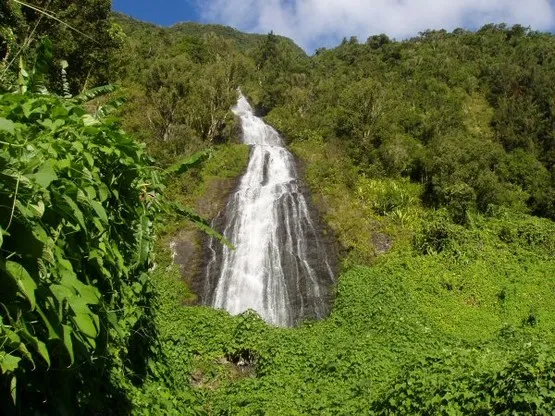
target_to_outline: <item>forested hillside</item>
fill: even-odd
[[[405,177],[425,185],[425,202],[433,207],[448,206],[460,222],[468,209],[485,212],[490,204],[526,210],[540,216],[554,218],[553,170],[554,166],[554,40],[552,35],[536,33],[518,26],[510,28],[489,25],[472,34],[463,30],[428,32],[406,42],[392,42],[384,36],[373,37],[360,45],[353,38],[331,51],[318,51],[307,84],[283,87],[272,120],[293,140],[308,130],[328,140],[339,139],[360,171],[374,176]]]
[[[127,128],[149,143],[154,152],[159,152],[161,160],[168,160],[204,148],[208,145],[227,142],[233,136],[236,123],[230,111],[237,98],[237,87],[262,82],[257,73],[265,60],[279,49],[283,59],[294,61],[307,58],[303,51],[288,39],[276,36],[271,37],[271,50],[266,50],[267,41],[265,36],[243,34],[232,29],[220,26],[205,26],[192,23],[179,24],[169,28],[161,28],[151,24],[141,23],[117,14],[116,19],[127,35],[124,52],[116,57],[115,64],[119,69],[119,80],[124,87],[131,104],[125,108],[124,120]],[[263,74],[270,79],[272,74]]]
[[[401,42],[380,34],[363,41],[351,37],[332,49],[320,49],[310,57],[286,37],[244,34],[230,28],[185,23],[163,28],[109,12],[109,2],[56,2],[39,2],[64,23],[12,1],[0,4],[0,319],[0,411],[6,414],[279,415],[426,414],[554,414],[555,398],[555,36],[517,26],[487,25],[477,31],[429,31]],[[212,233],[193,210],[210,220],[218,213],[246,164],[249,148],[239,143],[240,128],[231,110],[239,87],[268,122],[278,129],[294,152],[313,199],[339,249],[341,266],[330,317],[293,328],[272,328],[251,311],[234,317],[225,312],[195,305],[194,281],[202,272],[202,254],[178,267],[168,246],[179,237],[201,254],[203,238],[197,227]]]

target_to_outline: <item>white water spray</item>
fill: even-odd
[[[328,289],[334,279],[324,246],[321,242],[305,198],[299,187],[294,158],[284,146],[282,139],[276,131],[255,115],[246,98],[241,94],[233,111],[241,120],[244,143],[251,145],[250,161],[237,189],[226,206],[224,234],[236,249],[231,249],[212,239],[210,243],[211,257],[207,267],[205,292],[208,304],[237,315],[251,308],[269,323],[280,326],[291,326],[306,318],[321,318],[327,313]]]

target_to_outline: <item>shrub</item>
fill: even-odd
[[[147,275],[155,215],[163,205],[158,194],[162,188],[159,177],[143,147],[124,134],[112,118],[104,120],[90,115],[80,106],[53,96],[7,94],[0,96],[0,283],[0,325],[1,409],[7,412],[25,403],[26,412],[70,413],[86,406],[90,409],[110,409],[114,412],[125,412],[126,402],[120,396],[125,372],[137,384],[146,371],[145,363],[152,329],[145,318],[150,313],[151,285]]]

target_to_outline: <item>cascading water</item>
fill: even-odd
[[[237,314],[253,308],[267,322],[279,326],[291,326],[306,318],[321,318],[327,313],[329,288],[333,282],[333,274],[328,258],[327,251],[298,182],[295,161],[291,153],[285,148],[281,138],[275,130],[253,114],[253,109],[241,93],[233,112],[241,119],[244,143],[251,145],[251,154],[247,170],[227,205],[222,219],[224,223],[223,235],[233,244],[234,250],[213,239],[209,241],[210,258],[207,266],[204,293],[204,302],[216,308],[225,309],[231,313]]]

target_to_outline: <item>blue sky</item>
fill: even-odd
[[[427,29],[443,29],[452,30],[458,27],[474,29],[488,23],[522,24],[536,30],[555,31],[555,0],[153,0],[113,0],[113,8],[136,18],[166,26],[182,21],[195,21],[203,23],[219,23],[228,25],[247,32],[264,33],[271,31],[291,38],[310,53],[319,47],[336,45],[344,37],[357,36],[362,42],[370,35],[385,33],[394,38],[401,39],[413,36]]]
[[[113,9],[144,21],[150,22],[165,26],[168,26],[181,21],[201,21],[201,16],[198,9],[195,5],[196,1],[178,0],[112,0]]]

